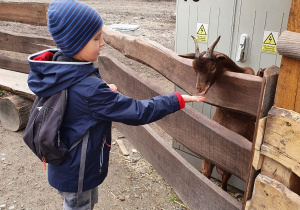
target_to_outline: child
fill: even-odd
[[[50,33],[59,49],[46,50],[29,56],[30,71],[28,81],[29,88],[37,95],[41,97],[48,97],[64,89],[68,89],[68,101],[60,132],[61,139],[69,149],[78,139],[87,139],[86,151],[82,140],[70,153],[68,159],[58,166],[48,164],[48,180],[50,185],[59,191],[64,199],[63,209],[93,209],[94,205],[98,199],[98,190],[97,186],[101,184],[107,175],[111,137],[111,122],[116,121],[131,125],[140,125],[153,122],[184,107],[186,102],[199,102],[205,100],[205,97],[181,95],[177,92],[164,96],[158,96],[148,100],[135,100],[118,93],[115,85],[108,85],[102,80],[97,68],[91,63],[97,60],[101,50],[105,43],[101,35],[103,22],[97,11],[85,4],[74,0],[56,0],[49,5],[48,16],[48,28]]]

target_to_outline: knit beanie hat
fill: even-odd
[[[56,44],[60,49],[66,57],[72,57],[79,53],[80,51],[101,28],[103,24],[103,20],[97,11],[91,7],[84,3],[74,0],[56,0],[50,3],[48,11],[48,28],[50,33]]]

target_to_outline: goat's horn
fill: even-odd
[[[200,55],[199,49],[198,42],[194,36],[190,36],[193,38],[195,45],[195,57],[199,57]]]
[[[221,37],[222,36],[218,36],[218,37],[211,45],[207,50],[205,56],[205,57],[210,58],[211,58],[213,53],[214,49],[219,41]]]

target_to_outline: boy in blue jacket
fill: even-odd
[[[205,97],[182,95],[176,92],[165,96],[158,96],[148,100],[135,100],[118,93],[115,85],[108,85],[102,80],[97,68],[91,63],[97,60],[101,50],[105,43],[101,35],[102,31],[103,20],[96,10],[85,4],[74,0],[55,0],[49,5],[48,14],[48,28],[50,33],[59,49],[46,50],[29,56],[30,71],[28,79],[28,85],[35,94],[41,97],[48,97],[64,89],[68,89],[68,99],[66,110],[60,131],[61,139],[69,149],[74,142],[80,139],[87,138],[86,151],[82,142],[71,151],[68,159],[58,166],[48,164],[48,180],[50,185],[59,191],[64,199],[63,209],[93,209],[94,205],[98,200],[98,187],[106,177],[108,170],[109,155],[111,139],[111,121],[121,122],[130,125],[140,125],[150,123],[185,107],[185,102],[197,102],[204,101]]]

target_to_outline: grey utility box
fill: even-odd
[[[240,66],[250,66],[257,72],[259,68],[263,68],[275,65],[280,66],[281,56],[277,54],[276,47],[278,37],[282,31],[286,30],[290,8],[291,0],[177,0],[176,17],[176,30],[175,51],[179,54],[191,53],[195,51],[195,46],[191,34],[197,38],[200,52],[205,51],[212,42],[221,34],[221,38],[215,50],[226,54]],[[202,160],[174,139],[173,147],[197,169],[201,170]],[[208,117],[212,118],[216,107],[204,103],[190,104],[202,113]],[[245,190],[245,182],[234,176],[230,179],[229,184],[242,190]],[[221,179],[214,169],[213,178]],[[180,88],[175,87],[176,91],[184,93]]]

